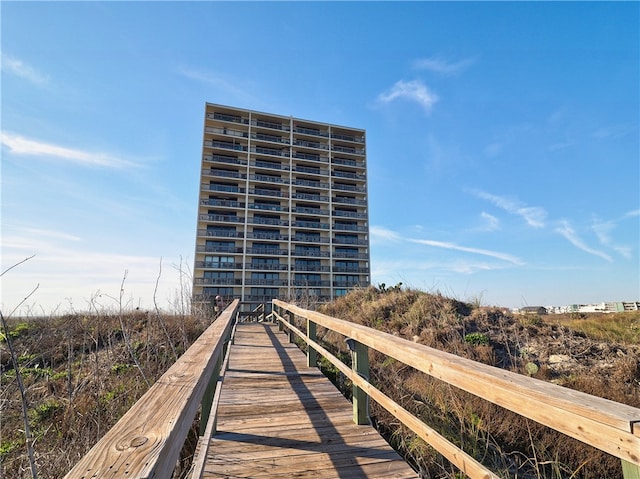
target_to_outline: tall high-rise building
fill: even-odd
[[[345,294],[350,288],[370,285],[370,266],[365,137],[365,130],[207,103],[205,107],[203,146],[196,243],[193,293],[195,302],[207,302],[220,295],[225,302],[237,298],[246,303],[263,303],[272,299],[326,301]]]

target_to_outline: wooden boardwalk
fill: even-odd
[[[278,332],[277,327],[267,323],[246,323],[238,325],[234,344],[231,351],[218,411],[217,434],[211,439],[203,475],[206,478],[265,478],[269,477],[342,478],[418,478],[416,474],[371,426],[354,425],[351,404],[318,369],[306,367],[306,356],[295,345],[287,343],[287,335]]]

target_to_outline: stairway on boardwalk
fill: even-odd
[[[371,426],[354,425],[351,404],[318,369],[306,367],[306,356],[293,344],[289,344],[285,335],[278,332],[276,326],[264,323],[239,324],[231,351],[218,411],[217,434],[211,439],[203,477],[208,478],[302,477],[319,478],[417,478],[416,474]]]

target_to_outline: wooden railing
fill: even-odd
[[[473,479],[498,479],[495,474],[368,382],[368,347],[376,350],[433,377],[588,444],[621,459],[624,479],[640,479],[640,409],[597,397],[466,359],[360,325],[303,309],[279,300],[273,300],[273,314],[283,329],[288,331],[292,340],[295,335],[307,343],[308,364],[315,366],[317,353],[322,354],[353,383],[353,399],[354,421],[359,424],[368,422],[366,408],[367,396],[374,400],[444,456],[467,476]],[[337,332],[346,338],[353,356],[351,369],[316,341],[316,330],[318,326]],[[301,322],[307,323],[304,332]]]
[[[235,299],[198,339],[99,441],[76,465],[64,478],[70,479],[93,478],[167,478],[171,477],[190,429],[201,405],[202,414],[201,434],[204,432],[212,405],[216,384],[226,345],[232,333],[239,302]]]

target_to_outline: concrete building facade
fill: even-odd
[[[207,103],[205,113],[195,257],[193,293],[195,302],[207,302],[220,295],[225,302],[237,298],[246,303],[258,304],[276,298],[290,300],[327,301],[345,294],[350,288],[370,285],[370,263],[365,130]]]

